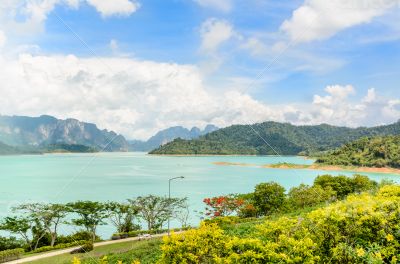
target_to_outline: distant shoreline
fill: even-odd
[[[384,167],[385,168],[369,167],[356,167],[338,166],[318,164],[307,165],[297,164],[266,164],[261,166],[252,164],[241,163],[221,162],[213,162],[214,165],[225,166],[256,166],[261,168],[278,169],[302,169],[313,170],[336,171],[342,171],[366,173],[370,173],[393,174],[400,174],[400,169]]]
[[[314,159],[311,157],[294,155],[280,155],[282,156],[274,155],[253,155],[247,154],[249,155],[235,154],[226,154],[228,155],[220,154],[151,154],[147,153],[147,155],[152,156],[179,157],[210,157],[214,156],[219,157],[296,157],[306,159]]]

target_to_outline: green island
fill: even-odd
[[[315,126],[297,126],[286,123],[267,122],[251,125],[235,125],[212,132],[197,139],[190,140],[176,139],[148,153],[159,155],[278,155],[302,155],[309,156],[318,155],[324,152],[335,149],[343,145],[361,138],[367,137],[397,135],[400,134],[400,121],[393,124],[369,128],[364,127],[356,128],[338,127],[324,124]]]
[[[266,168],[291,169],[304,169],[327,170],[344,170],[360,172],[368,172],[395,173],[400,174],[400,135],[395,136],[377,137],[370,138],[366,137],[347,144],[339,148],[321,155],[316,159],[315,163],[310,165],[285,163],[269,164],[262,166]],[[234,165],[232,164],[222,164],[225,165]]]
[[[58,153],[94,153],[99,151],[96,148],[84,145],[76,144],[67,144],[63,143],[53,144],[49,144],[38,146],[10,146],[1,142],[0,143],[0,155],[28,155],[35,154]]]
[[[125,202],[106,202],[80,201],[63,204],[23,204],[13,208],[17,215],[8,216],[0,221],[0,229],[13,233],[19,237],[0,237],[0,261],[39,256],[45,252],[65,248],[72,248],[71,252],[36,260],[26,263],[43,264],[89,264],[100,263],[104,264],[199,263],[397,263],[400,258],[400,250],[398,226],[400,225],[400,186],[388,181],[376,182],[365,176],[357,174],[351,177],[343,176],[319,175],[311,186],[302,184],[287,191],[280,184],[273,182],[261,183],[255,186],[253,192],[244,194],[231,194],[215,197],[204,197],[205,210],[201,212],[203,220],[199,227],[191,227],[187,225],[186,199],[160,197],[151,195],[129,199]],[[100,239],[96,233],[97,227],[107,222],[113,223],[116,231],[109,244],[100,245],[95,243]],[[59,225],[68,219],[70,224],[83,229],[69,235],[57,234]],[[162,228],[169,218],[181,221],[181,228],[172,231],[171,236],[166,235],[167,230]],[[140,222],[146,224],[147,230],[141,230]],[[152,234],[154,237],[139,238],[144,234]]]

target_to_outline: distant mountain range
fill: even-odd
[[[173,127],[160,131],[156,134],[146,141],[134,140],[129,141],[131,151],[142,151],[147,152],[157,148],[174,140],[178,138],[189,140],[198,138],[204,135],[218,130],[217,126],[211,125],[207,125],[204,130],[194,127],[190,130],[181,126],[177,126]]]
[[[394,135],[400,135],[400,121],[393,124],[369,128],[363,127],[358,128],[338,127],[325,124],[313,126],[295,126],[287,123],[267,122],[251,125],[235,125],[225,128],[216,131],[192,140],[177,139],[150,152],[150,154],[201,154],[210,154],[227,155],[231,154],[262,155],[311,155],[340,147],[342,145],[366,136],[368,137]]]
[[[61,148],[65,147],[71,150],[96,151],[128,151],[129,144],[123,136],[119,135],[112,131],[105,130],[101,130],[94,124],[82,122],[75,119],[69,119],[63,120],[50,116],[44,115],[39,117],[11,116],[0,116],[0,141],[2,144],[0,147],[5,152],[12,154],[12,152],[21,153],[39,152],[42,150]]]

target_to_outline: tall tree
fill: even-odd
[[[117,229],[117,232],[121,233],[125,232],[129,232],[137,229],[139,227],[133,223],[138,214],[138,210],[137,207],[129,203],[107,202],[105,206],[108,213],[108,218]]]
[[[170,218],[175,214],[173,213],[182,208],[187,199],[185,198],[169,198],[151,195],[143,197],[139,197],[134,200],[129,200],[131,204],[137,207],[139,212],[139,216],[147,223],[148,230],[158,229],[162,228],[163,224]]]
[[[14,208],[14,210],[21,211],[27,214],[31,218],[33,222],[37,223],[34,229],[38,239],[36,242],[35,248],[36,248],[41,239],[48,233],[51,237],[50,245],[53,247],[57,238],[57,233],[59,225],[66,216],[68,211],[65,205],[59,204],[49,204],[31,203],[28,204],[24,204]]]
[[[7,231],[14,234],[20,235],[26,242],[29,246],[32,251],[32,243],[31,238],[29,234],[32,228],[32,225],[30,219],[24,216],[17,216],[19,217],[13,216],[15,217],[6,217],[0,224],[0,230]]]
[[[79,201],[67,204],[69,211],[74,213],[80,217],[78,218],[72,219],[72,223],[78,226],[82,226],[89,232],[92,234],[92,240],[94,243],[96,236],[96,231],[98,226],[106,224],[105,220],[108,216],[106,208],[104,204],[99,202],[87,201]]]

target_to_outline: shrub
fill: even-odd
[[[238,216],[244,218],[249,218],[256,217],[257,215],[257,210],[253,204],[249,203],[248,203],[241,207],[238,213]]]
[[[366,176],[361,175],[359,174],[355,174],[351,179],[352,183],[354,187],[354,192],[359,193],[367,191],[371,191],[377,188],[378,185],[377,182],[371,180]]]
[[[77,241],[91,241],[92,239],[92,235],[90,232],[84,231],[80,231],[75,233],[74,234],[65,236],[63,235],[58,236],[57,240],[57,244],[62,244],[71,243]],[[100,237],[98,236],[96,236],[96,241],[100,241]]]
[[[72,251],[71,250],[71,254],[86,253],[92,251],[94,248],[93,243],[88,241],[86,241],[85,244],[84,244],[79,248]]]
[[[190,230],[182,234],[173,234],[169,237],[164,237],[164,243],[161,247],[162,251],[161,263],[215,263],[216,258],[224,252],[225,248],[225,244],[228,239],[223,233],[223,231],[215,224],[208,224],[202,223],[198,230]]]
[[[380,197],[400,197],[400,186],[398,185],[386,185],[379,189],[378,193],[376,194]]]
[[[82,245],[86,243],[85,239],[80,241],[76,241],[69,243],[64,243],[58,244],[52,247],[51,246],[47,246],[41,247],[31,252],[34,253],[38,253],[50,251],[52,250],[63,249],[76,246]]]
[[[276,220],[268,220],[257,226],[255,230],[248,229],[253,232],[245,237],[238,237],[234,232],[230,235],[214,223],[210,224],[203,223],[198,230],[191,230],[183,234],[174,235],[164,238],[163,251],[159,263],[397,263],[400,258],[400,234],[398,230],[400,223],[400,186],[388,186],[381,189],[375,197],[366,193],[349,196],[347,199],[313,211],[302,217],[282,217]],[[235,221],[236,218],[218,218],[214,220]]]
[[[253,197],[254,201],[254,205],[260,215],[268,215],[281,209],[285,203],[286,196],[285,194],[285,190],[282,186],[277,183],[273,182],[263,183],[256,185]]]
[[[168,229],[162,229],[158,230],[143,230],[133,231],[126,233],[116,233],[112,235],[112,237],[114,240],[126,238],[131,237],[136,237],[140,236],[144,234],[151,234],[151,235],[167,233],[168,231]],[[188,230],[192,228],[190,227],[186,227],[182,228],[174,228],[170,230],[172,231],[179,231]]]
[[[24,249],[18,248],[20,249],[13,249],[2,251],[0,251],[0,263],[6,262],[14,260],[19,259],[24,252]]]
[[[288,194],[289,202],[292,207],[299,208],[303,208],[320,204],[320,203],[332,200],[335,196],[335,192],[329,187],[324,190],[321,186],[317,185],[312,187],[307,185],[301,184],[300,186],[294,187],[290,190]]]
[[[30,247],[22,240],[18,239],[14,237],[0,237],[0,251],[2,251],[12,249]]]
[[[314,181],[314,186],[319,186],[323,188],[321,189],[331,188],[336,193],[338,198],[342,199],[349,194],[353,193],[355,190],[354,184],[350,178],[342,175],[337,176],[327,175],[322,175],[317,177]]]

